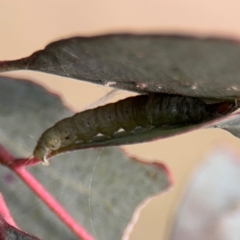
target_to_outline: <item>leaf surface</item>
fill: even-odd
[[[188,36],[149,35],[117,34],[115,35],[107,35],[92,37],[75,37],[54,42],[50,44],[43,50],[38,51],[29,57],[13,61],[0,62],[0,71],[6,71],[23,69],[39,71],[54,74],[128,90],[140,92],[160,92],[205,98],[224,99],[233,99],[239,96],[240,92],[240,51],[239,42],[231,40],[216,38],[199,38]]]
[[[129,159],[117,148],[103,148],[91,149],[63,155],[55,158],[49,167],[37,165],[28,169],[66,209],[69,213],[97,239],[120,239],[124,230],[131,218],[135,208],[143,201],[154,195],[158,194],[170,185],[167,169],[159,163],[151,164],[140,163]],[[0,100],[0,130],[1,144],[9,151],[17,157],[27,157],[31,155],[38,138],[44,130],[58,120],[73,114],[70,110],[63,106],[58,96],[49,93],[42,87],[25,80],[16,80],[8,78],[0,78],[0,87],[1,91]],[[0,170],[1,190],[13,216],[20,228],[43,239],[76,239],[39,200],[26,186],[22,184],[10,170],[2,166]]]

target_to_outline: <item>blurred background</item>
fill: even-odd
[[[142,210],[138,221],[131,234],[129,239],[136,240],[189,239],[193,240],[202,239],[218,239],[223,240],[240,239],[240,232],[239,228],[240,220],[240,161],[239,140],[225,131],[214,129],[205,129],[176,137],[153,142],[122,147],[130,154],[150,161],[154,160],[163,162],[169,169],[175,182],[169,191],[152,199]],[[10,60],[28,56],[35,51],[43,48],[52,41],[73,36],[90,36],[99,34],[124,32],[133,33],[170,33],[187,34],[201,36],[221,36],[240,39],[240,31],[239,27],[240,19],[239,11],[240,5],[239,1],[193,1],[189,0],[177,1],[132,1],[80,1],[37,1],[23,0],[18,2],[0,2],[0,60]],[[42,85],[52,92],[62,96],[64,103],[74,111],[80,111],[111,91],[109,88],[40,73],[27,71],[18,71],[0,75],[29,79]],[[131,95],[129,92],[117,91],[109,101],[113,101]]]

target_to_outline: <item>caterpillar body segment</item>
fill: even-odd
[[[85,141],[89,141],[92,137],[96,135],[96,132],[98,132],[98,126],[97,119],[94,113],[94,110],[87,110],[76,114],[72,117],[73,123],[76,129],[76,134],[78,139],[81,139]]]

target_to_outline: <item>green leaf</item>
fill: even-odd
[[[26,70],[34,70],[77,79],[138,92],[159,92],[204,98],[225,99],[233,99],[239,96],[240,86],[240,50],[239,43],[233,40],[189,37],[161,35],[141,35],[117,34],[92,37],[76,37],[58,41],[51,43],[43,50],[38,51],[29,57],[14,61],[0,62],[0,71],[7,71],[23,69]]]
[[[49,167],[39,165],[29,168],[31,172],[67,210],[70,214],[94,236],[99,240],[114,239],[120,239],[126,226],[131,219],[134,211],[138,205],[149,197],[160,193],[169,186],[169,178],[166,169],[160,164],[145,164],[129,159],[117,148],[103,148],[91,149],[63,155],[55,158]],[[25,80],[16,80],[8,78],[0,78],[0,104],[1,108],[0,115],[0,130],[1,144],[9,151],[17,157],[29,157],[42,131],[58,120],[72,114],[62,103],[58,96],[49,93],[42,87]],[[8,169],[2,166],[0,170],[1,190],[13,216],[20,228],[43,239],[75,239],[72,233],[67,230],[47,207],[43,205],[35,195]]]

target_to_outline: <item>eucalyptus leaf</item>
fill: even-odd
[[[147,164],[132,160],[127,157],[117,148],[103,148],[84,150],[56,157],[49,167],[45,167],[39,164],[28,169],[66,209],[66,210],[98,240],[105,240],[120,239],[136,207],[151,196],[159,194],[168,187],[170,183],[167,171],[162,165],[157,163]],[[58,96],[51,94],[44,88],[29,81],[17,79],[0,78],[0,104],[1,108],[0,115],[0,132],[1,144],[11,153],[17,157],[30,157],[40,134],[55,121],[73,114],[70,110],[64,107]],[[13,217],[20,228],[42,239],[77,239],[55,216],[9,169],[2,166],[0,169],[1,191]]]
[[[221,121],[216,123],[209,127],[217,128],[220,128],[227,131],[232,134],[238,138],[240,138],[240,112],[236,112],[236,113],[229,116]]]
[[[158,92],[213,99],[236,99],[240,94],[240,49],[239,42],[232,40],[217,38],[199,38],[191,36],[157,35],[148,35],[116,34],[91,37],[75,37],[54,42],[50,44],[43,50],[38,51],[26,58],[13,61],[5,61],[0,62],[0,71],[21,70],[19,69],[40,71],[48,73],[91,82],[128,90],[140,92]]]
[[[0,214],[0,234],[1,232],[0,239],[3,240],[16,240],[14,239],[21,240],[40,240],[40,239],[30,235],[14,227],[6,222],[4,218]]]

